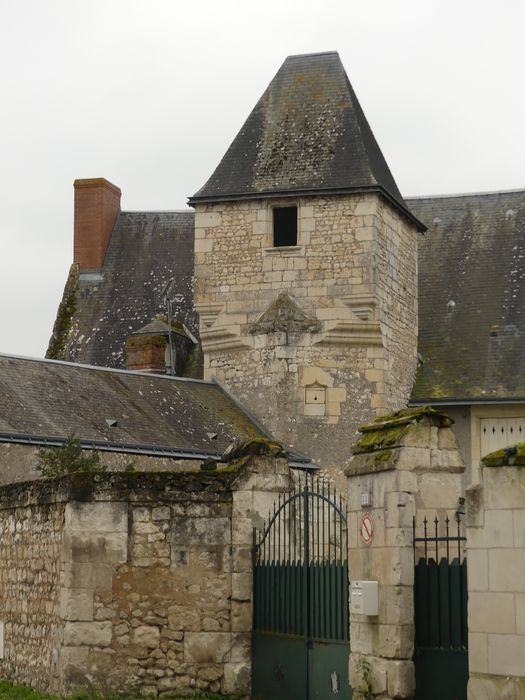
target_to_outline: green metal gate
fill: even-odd
[[[280,496],[262,530],[253,532],[253,569],[254,575],[252,700],[327,700],[334,695],[343,700],[350,700],[352,695],[348,679],[349,637],[347,537],[346,518],[341,499],[330,484],[307,475],[297,489],[286,497]]]
[[[415,518],[413,527],[414,533],[415,573],[414,596],[416,641],[415,642],[416,700],[467,700],[468,668],[467,587],[467,566],[464,550],[466,537],[461,535],[461,521],[459,511],[456,515],[456,534],[450,534],[450,519],[445,517],[443,529],[437,516],[434,521],[434,533],[429,535],[429,524],[426,517],[423,521],[423,535],[418,538]]]

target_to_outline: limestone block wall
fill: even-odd
[[[0,598],[0,621],[5,623],[5,657],[1,665],[5,676],[51,692],[67,693],[81,686],[97,692],[138,692],[152,696],[203,691],[248,695],[251,669],[250,649],[252,580],[251,563],[252,527],[261,524],[278,492],[291,488],[286,458],[245,455],[220,472],[85,475],[0,488],[0,525],[5,521],[8,535],[5,541],[11,573],[0,570],[3,594]],[[32,529],[30,521],[41,510],[42,528]],[[37,581],[26,603],[23,596],[32,581]]]
[[[482,459],[480,482],[467,490],[467,521],[469,620],[469,700],[500,698],[517,700],[525,696],[525,452],[523,444],[518,447],[516,456],[507,456],[502,449]]]
[[[302,450],[322,465],[340,471],[349,461],[348,444],[356,434],[357,426],[383,411],[407,404],[416,368],[417,308],[416,230],[375,193],[277,200],[259,200],[196,205],[195,225],[195,301],[199,316],[206,378],[217,377],[279,439]],[[273,206],[298,206],[298,246],[273,248],[272,227]]]
[[[400,215],[382,200],[378,200],[376,213],[377,243],[375,247],[374,276],[385,353],[384,378],[384,392],[378,385],[378,395],[383,394],[383,401],[377,400],[377,414],[397,409],[405,406],[411,393],[415,377],[417,354],[418,320],[417,293],[417,243],[415,231]]]
[[[430,408],[404,410],[380,418],[362,429],[362,436],[352,447],[354,455],[347,469],[348,492],[349,580],[371,580],[379,583],[379,615],[367,616],[352,613],[350,619],[350,684],[355,691],[366,689],[364,668],[371,668],[372,695],[382,699],[412,698],[415,690],[413,585],[414,579],[413,516],[420,522],[425,515],[433,517],[437,514],[453,516],[462,492],[462,475],[464,468],[448,417]],[[359,530],[361,516],[367,512],[373,520],[373,539],[368,545],[361,539]],[[368,496],[371,505],[363,507],[361,498],[363,494]]]

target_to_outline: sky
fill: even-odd
[[[105,177],[122,189],[122,210],[165,210],[185,208],[187,198],[206,181],[287,55],[337,50],[399,188],[405,196],[525,188],[525,100],[524,1],[513,0],[376,0],[372,3],[352,0],[192,0],[0,0],[0,352],[43,358],[73,255],[73,181],[77,178]]]

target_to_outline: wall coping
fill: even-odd
[[[482,457],[481,462],[484,467],[496,467],[511,466],[520,467],[525,466],[525,442],[519,442],[504,448],[497,450]]]
[[[66,503],[70,501],[126,501],[140,503],[150,503],[188,501],[231,501],[234,483],[239,475],[239,470],[233,469],[211,471],[165,472],[110,472],[102,474],[79,472],[58,478],[22,482],[0,486],[0,510],[44,504]]]

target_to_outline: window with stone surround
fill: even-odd
[[[297,246],[297,206],[291,206],[287,207],[273,207],[273,247]]]

